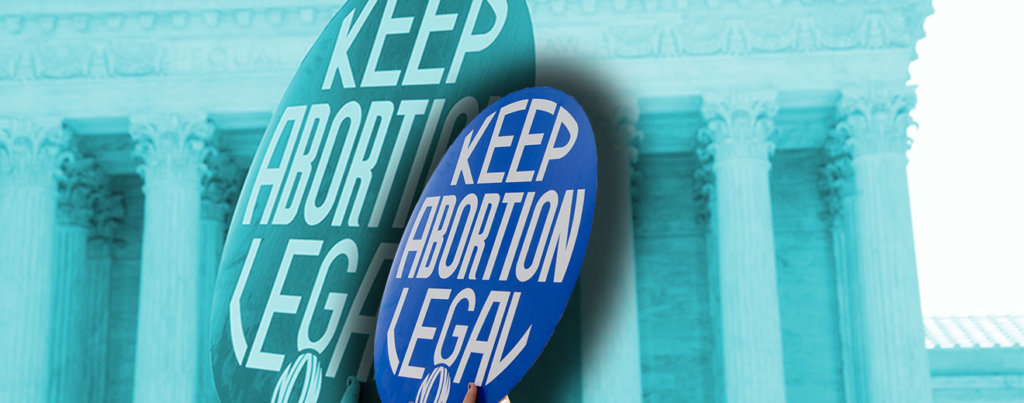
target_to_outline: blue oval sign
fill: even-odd
[[[217,279],[211,318],[212,365],[218,394],[224,402],[274,401],[335,402],[356,392],[346,385],[368,380],[372,362],[372,336],[387,271],[419,191],[454,136],[493,98],[533,83],[535,73],[533,36],[527,6],[523,0],[433,0],[423,1],[357,0],[345,2],[306,55],[268,126],[254,158],[231,223]]]
[[[461,402],[470,382],[478,384],[481,401],[497,402],[510,391],[541,353],[561,317],[577,279],[589,236],[596,194],[597,173],[595,144],[592,129],[581,107],[569,95],[551,88],[534,88],[516,91],[486,108],[459,135],[428,182],[405,230],[389,275],[377,321],[374,358],[377,387],[384,402]]]

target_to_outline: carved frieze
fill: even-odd
[[[0,38],[0,81],[111,77],[134,77],[216,72],[290,70],[313,38],[338,7],[332,2],[310,2],[299,5],[291,4],[210,8],[153,7],[115,12],[77,11],[45,12],[30,11],[0,16],[4,33]],[[698,57],[702,56],[816,52],[900,48],[911,52],[917,39],[923,36],[923,19],[932,12],[930,2],[923,0],[884,2],[852,1],[828,1],[814,4],[785,2],[767,4],[756,8],[730,1],[647,0],[643,2],[587,0],[532,0],[531,4],[540,54],[577,55],[608,59]]]
[[[918,39],[923,37],[923,20],[933,11],[928,1],[914,1],[887,3],[843,2],[753,8],[747,7],[709,7],[671,6],[666,2],[632,2],[621,10],[605,5],[590,13],[586,7],[575,7],[562,1],[534,1],[540,4],[534,9],[541,53],[550,54],[575,49],[574,54],[582,53],[605,59],[696,57],[700,56],[824,52],[864,49],[882,49],[899,48],[911,50]],[[579,24],[567,23],[565,18],[584,17],[590,19],[579,18]],[[622,18],[622,12],[636,14],[635,18]],[[598,24],[593,23],[594,18],[601,19],[602,15],[609,17]],[[552,24],[543,24],[550,19]]]

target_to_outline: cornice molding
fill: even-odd
[[[61,11],[43,9],[26,11],[20,14],[7,12],[0,14],[0,27],[6,34],[21,38],[34,36],[57,37],[69,35],[141,34],[177,34],[207,31],[221,31],[263,29],[271,28],[276,29],[300,28],[305,31],[318,30],[330,19],[343,2],[327,2],[300,4],[288,4],[282,1],[280,5],[258,6],[226,6],[212,7],[195,5],[191,7],[175,7],[173,2],[168,2],[170,7],[159,4],[148,4],[142,7],[124,7],[128,9],[90,9],[86,7],[63,7]]]
[[[196,5],[176,9],[158,4],[121,11],[100,9],[58,12],[35,11],[22,14],[0,14],[0,82],[64,79],[123,78],[293,69],[315,36],[340,6],[332,1],[250,7],[225,5],[219,8]],[[928,0],[908,0],[882,3],[832,0],[818,4],[787,2],[705,1],[531,0],[539,54],[581,56],[600,59],[649,59],[894,49],[905,49],[912,58],[915,42],[923,36],[923,19],[933,11]]]
[[[0,15],[0,82],[65,79],[126,78],[224,72],[289,70],[294,68],[311,42],[338,8],[339,4],[314,4],[305,5],[284,5],[269,7],[243,7],[105,11],[15,14]]]
[[[770,10],[781,10],[805,8],[811,6],[812,2],[819,6],[845,5],[849,6],[868,7],[879,4],[877,0],[805,0],[801,1],[789,0],[528,0],[532,12],[541,15],[556,15],[560,16],[620,14],[624,12],[633,13],[698,12],[744,12]],[[920,0],[891,0],[886,3],[899,7],[929,5],[931,2]]]
[[[647,1],[659,5],[651,10],[635,3],[616,13],[612,7],[593,12],[556,11],[557,7],[538,7],[535,20],[540,54],[577,55],[582,53],[602,59],[659,58],[749,55],[892,49],[907,49],[911,57],[917,40],[924,36],[923,21],[933,11],[929,1],[910,1],[883,3],[829,2],[820,5],[788,4],[766,7],[694,7],[672,8],[663,6],[665,2]],[[635,13],[637,18],[622,18],[622,13]]]

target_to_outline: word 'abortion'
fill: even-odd
[[[566,190],[561,196],[554,190],[548,190],[537,198],[535,192],[485,193],[482,198],[470,193],[459,200],[453,195],[427,197],[415,219],[412,233],[407,239],[393,275],[397,278],[428,278],[435,274],[442,279],[451,278],[488,281],[492,279],[500,251],[508,239],[508,244],[497,279],[506,282],[515,267],[515,280],[562,283],[578,236],[585,196],[585,189]],[[516,210],[520,213],[510,229],[511,218]],[[497,231],[492,233],[492,229],[497,221]],[[530,257],[531,245],[534,249]]]
[[[506,282],[514,265],[516,277],[520,282],[530,281],[539,271],[536,281],[545,283],[549,278],[549,269],[554,265],[554,282],[562,282],[576,241],[585,198],[585,188],[564,190],[562,194],[556,191],[487,193],[482,194],[468,193],[460,197],[452,194],[426,197],[419,208],[394,273],[394,277],[426,278],[432,275],[436,266],[438,278],[447,279],[457,272],[457,279],[478,279],[478,268],[483,267],[480,280],[490,280],[497,258],[509,231],[511,235],[498,279]],[[463,189],[472,189],[476,176],[475,184],[543,181],[549,162],[566,157],[578,138],[578,124],[568,112],[551,101],[544,99],[514,101],[487,116],[479,129],[468,133],[461,146],[450,183],[454,187],[463,181]],[[526,117],[520,136],[501,135],[501,128],[506,115],[525,111]],[[517,141],[510,165],[506,170],[490,171],[491,161],[495,148],[510,147]],[[481,166],[475,172],[468,161],[480,144],[496,114],[497,116]],[[532,133],[533,120],[540,111],[554,116],[554,123],[547,132]],[[536,170],[523,169],[520,164],[528,146],[535,146],[541,158],[526,158],[540,163]],[[566,142],[560,146],[558,139],[563,131],[568,134]],[[518,217],[510,228],[510,221],[516,212]],[[541,147],[546,133],[550,133],[545,146]],[[491,230],[497,220],[497,231]],[[529,256],[532,243],[535,252]]]
[[[350,101],[334,112],[328,104],[287,107],[270,138],[264,158],[258,166],[252,192],[244,211],[242,225],[253,223],[257,206],[262,205],[263,212],[258,219],[260,225],[289,225],[301,215],[306,225],[315,226],[329,220],[330,226],[376,227],[380,224],[414,119],[426,112],[428,100],[405,100],[395,103],[386,100],[371,102],[365,117],[359,102]],[[480,130],[474,136],[471,132],[461,147],[452,185],[460,181],[471,184],[543,181],[550,163],[566,156],[575,143],[579,125],[568,111],[545,99],[516,101],[487,116]],[[472,116],[479,106],[473,97],[466,97],[454,105],[441,133],[454,127],[454,115]],[[525,114],[527,120],[519,136],[501,131],[504,120],[511,114]],[[381,154],[392,118],[400,121],[396,140],[387,162],[381,161]],[[369,195],[370,183],[378,177],[382,182],[368,218],[362,206]],[[407,182],[396,216],[395,228],[405,227],[402,205],[408,205],[413,192]],[[496,153],[512,153],[512,164],[507,170],[493,170],[491,160]],[[541,112],[554,117],[552,126],[538,133],[531,128],[533,120]],[[429,144],[424,143],[419,147],[409,179],[417,178],[426,161],[421,155]],[[529,171],[520,166],[525,154],[542,153],[538,168]],[[435,128],[444,100],[435,100],[426,126]],[[474,171],[468,164],[469,155],[483,152],[483,166]],[[336,138],[347,124],[348,129],[340,147],[335,146]],[[489,145],[482,148],[480,140],[491,126]],[[332,170],[328,162],[335,162]]]
[[[549,287],[566,287],[576,276],[567,276],[584,216],[585,188],[551,189],[557,180],[545,173],[565,167],[549,168],[549,164],[569,155],[579,134],[578,124],[569,111],[544,98],[511,102],[485,118],[479,129],[468,132],[457,150],[450,151],[458,155],[451,177],[435,177],[431,181],[443,181],[449,194],[428,193],[414,213],[390,274],[402,287],[385,335],[387,357],[390,370],[399,377],[422,379],[425,368],[443,365],[454,369],[454,383],[461,383],[466,373],[477,385],[486,386],[508,369],[528,344],[535,324],[531,314],[518,311],[521,296],[531,301],[543,298],[539,293],[519,284],[530,282],[542,283]],[[522,132],[517,136],[501,134],[501,126],[506,115],[519,112],[526,113]],[[493,149],[504,146],[514,148],[505,169],[492,169]],[[534,117],[545,112],[554,119],[548,131],[534,133]],[[501,189],[488,183],[535,182],[537,187]],[[411,333],[398,329],[397,323],[415,318]],[[465,283],[455,288],[438,280],[475,281],[476,287]],[[426,289],[420,301],[419,281],[440,286]],[[427,314],[432,305],[437,312],[447,312],[443,319]],[[476,355],[481,358],[474,368],[470,358]],[[428,353],[413,354],[426,348]],[[398,340],[408,341],[402,347]]]
[[[307,225],[318,225],[333,213],[329,225],[376,228],[381,224],[403,159],[406,143],[416,141],[419,132],[411,133],[414,127],[423,127],[414,159],[391,227],[403,228],[421,173],[435,166],[462,118],[470,121],[482,107],[472,95],[451,104],[451,98],[353,101],[341,105],[325,103],[287,106],[281,114],[258,168],[250,199],[245,208],[243,225],[253,224],[253,214],[262,206],[257,225],[286,225],[294,220],[301,208]],[[375,29],[368,22],[380,0],[370,0],[343,17],[329,62],[325,67],[321,91],[351,91],[363,88],[436,86],[441,94],[467,76],[459,73],[472,55],[486,52],[502,33],[510,9],[506,0],[487,0],[487,7],[477,0],[463,13],[440,13],[436,1],[428,4],[421,15],[397,17],[396,0],[384,1],[382,19]],[[408,62],[403,69],[392,70],[381,68],[381,56],[402,58],[407,53]],[[363,213],[372,181],[380,181],[380,191],[367,218]],[[424,56],[450,58],[447,66],[424,67]],[[437,141],[431,165],[427,166],[426,156],[435,137]],[[436,39],[445,33],[459,37],[454,44]],[[412,48],[404,48],[396,43],[412,41]],[[388,142],[394,142],[390,153],[382,148]],[[336,161],[336,166],[328,173],[328,161]],[[369,50],[359,46],[373,42]]]

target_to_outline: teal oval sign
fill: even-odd
[[[407,221],[426,180],[455,137],[492,99],[533,84],[535,74],[533,34],[527,7],[523,0],[399,1],[347,1],[329,23],[302,62],[268,126],[255,155],[232,218],[217,279],[211,318],[211,358],[216,387],[222,401],[337,402],[354,391],[348,386],[367,381],[371,373],[376,316],[388,272]]]

